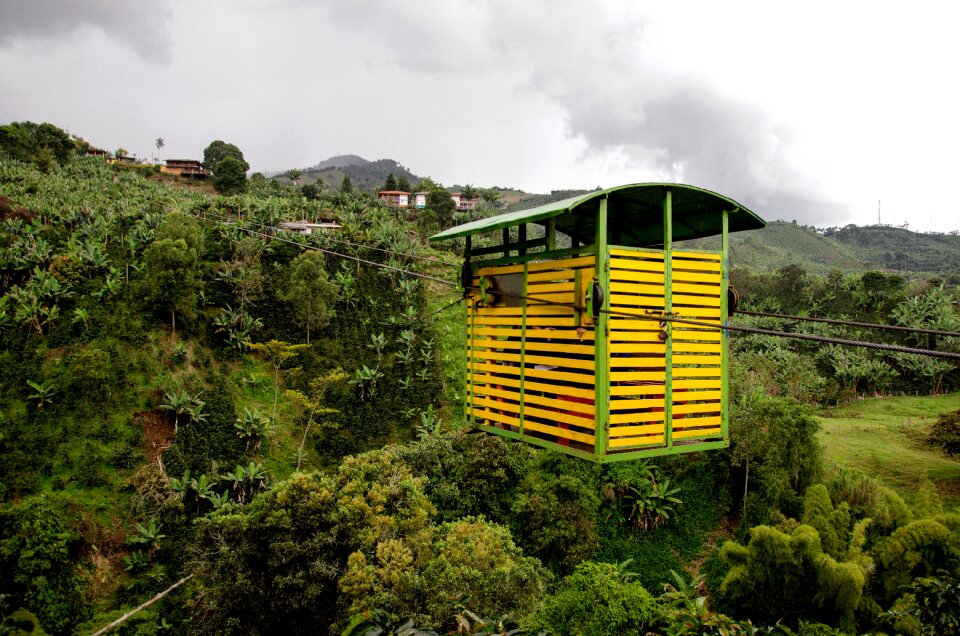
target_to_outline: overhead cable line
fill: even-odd
[[[775,313],[749,311],[738,309],[737,314],[797,321],[816,322],[836,325],[896,331],[927,335],[937,335],[951,337],[960,337],[960,333],[940,330],[921,328],[915,328],[906,326],[869,323],[803,316],[798,316]]]
[[[326,241],[376,251],[387,254],[425,261],[452,267],[459,267],[460,264],[433,257],[420,255],[411,253],[405,253],[369,245],[361,244],[334,238],[325,234],[309,235]],[[250,221],[240,220],[241,224],[242,223],[274,231],[286,229],[275,226]],[[211,216],[232,224],[231,217],[216,214],[208,212],[204,212],[204,216]]]
[[[213,222],[231,226],[249,234],[295,245],[301,248],[321,252],[333,256],[343,258],[408,275],[456,287],[457,283],[436,277],[373,261],[354,256],[332,251],[313,245],[301,243],[293,240],[282,238],[276,235],[265,233],[242,227],[234,223],[223,221],[214,220]]]
[[[660,322],[669,322],[748,334],[767,335],[776,337],[874,349],[892,352],[927,356],[960,361],[960,353],[922,349],[904,346],[796,333],[695,320],[660,314],[641,314],[600,308],[599,312],[613,316]],[[459,287],[458,283],[432,276],[328,250],[315,246],[248,229],[227,221],[214,221],[214,222],[235,227],[244,232],[295,245],[302,248],[321,252],[333,256],[343,258],[450,286]],[[579,311],[586,311],[586,308],[571,304],[501,291],[491,291],[496,295]],[[467,287],[472,291],[480,291],[479,287]]]

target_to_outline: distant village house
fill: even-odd
[[[378,198],[387,205],[395,207],[408,207],[411,194],[410,192],[391,190],[386,190],[378,192]]]
[[[204,179],[210,177],[210,172],[204,167],[200,161],[181,159],[166,159],[164,165],[160,166],[160,171],[163,173],[185,177]]]
[[[279,224],[279,228],[288,231],[308,235],[313,234],[314,230],[322,233],[335,231],[342,226],[334,222],[328,222],[314,223],[303,221],[296,221],[294,222],[283,222]]]

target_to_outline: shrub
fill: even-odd
[[[648,632],[647,626],[654,620],[656,610],[654,599],[640,583],[631,581],[614,565],[602,563],[584,562],[577,566],[574,573],[564,579],[556,593],[544,596],[542,608],[530,618],[528,627],[532,630],[546,630],[551,633],[573,636],[632,635],[642,636]]]
[[[951,456],[960,454],[960,409],[952,412],[941,414],[938,419],[933,425],[927,438],[928,443],[941,449],[947,454]]]

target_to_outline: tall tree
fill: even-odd
[[[341,193],[349,193],[353,191],[353,186],[352,181],[348,175],[344,175],[344,177],[341,183],[340,190]]]
[[[395,191],[399,189],[397,182],[393,173],[389,173],[384,183],[383,190],[388,191]]]
[[[200,272],[200,260],[203,250],[203,232],[196,219],[183,213],[174,212],[167,215],[157,230],[157,239],[145,249],[146,274],[143,284],[143,298],[148,303],[169,310],[171,318],[171,334],[175,334],[177,314],[190,315],[196,304],[196,297],[201,285]]]
[[[413,192],[412,187],[409,181],[406,176],[401,175],[397,180],[396,189],[400,191],[409,192]]]
[[[224,159],[228,157],[232,157],[236,159],[242,167],[242,172],[245,173],[251,168],[244,158],[242,151],[237,146],[225,142],[221,140],[214,140],[204,151],[204,157],[203,166],[215,174],[216,176],[218,164]]]
[[[335,314],[333,308],[338,292],[336,284],[328,280],[323,254],[316,251],[306,251],[291,262],[286,286],[279,294],[281,299],[292,304],[301,324],[306,328],[306,341],[309,345],[312,330],[326,325]]]
[[[298,169],[290,169],[284,174],[292,183],[295,188],[297,186],[298,182],[302,175],[302,171]]]
[[[182,239],[157,239],[145,250],[146,274],[143,291],[144,299],[148,302],[165,307],[169,311],[171,320],[171,336],[176,333],[176,313],[187,314],[191,313],[196,303],[196,294],[200,285],[198,254]]]
[[[216,165],[213,182],[214,187],[218,193],[226,195],[239,194],[246,190],[246,164],[232,156],[227,156],[221,160]]]
[[[159,154],[161,149],[165,148],[165,142],[162,137],[158,137],[155,141],[155,143],[157,150],[157,160],[159,164],[160,159]]]
[[[428,191],[426,202],[426,207],[433,211],[442,230],[449,225],[456,210],[456,205],[449,192],[440,188],[435,188]]]

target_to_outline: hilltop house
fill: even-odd
[[[329,222],[313,223],[305,221],[296,221],[294,222],[281,222],[278,227],[283,230],[308,235],[312,234],[316,230],[321,233],[332,232],[342,227],[334,222]]]
[[[474,211],[479,200],[479,196],[474,196],[470,198],[464,197],[462,193],[456,192],[458,193],[452,193],[451,196],[455,203],[457,211]]]
[[[455,204],[457,211],[474,211],[480,198],[477,196],[470,198],[463,197],[462,193],[457,192],[450,195]],[[423,191],[414,194],[414,206],[419,209],[425,208],[428,192]]]
[[[407,207],[409,204],[409,200],[411,193],[403,191],[393,190],[386,190],[378,192],[378,198],[389,206],[398,207]]]
[[[199,161],[183,159],[166,159],[164,165],[160,167],[161,172],[178,176],[189,177],[200,179],[204,179],[210,176],[210,172]]]

